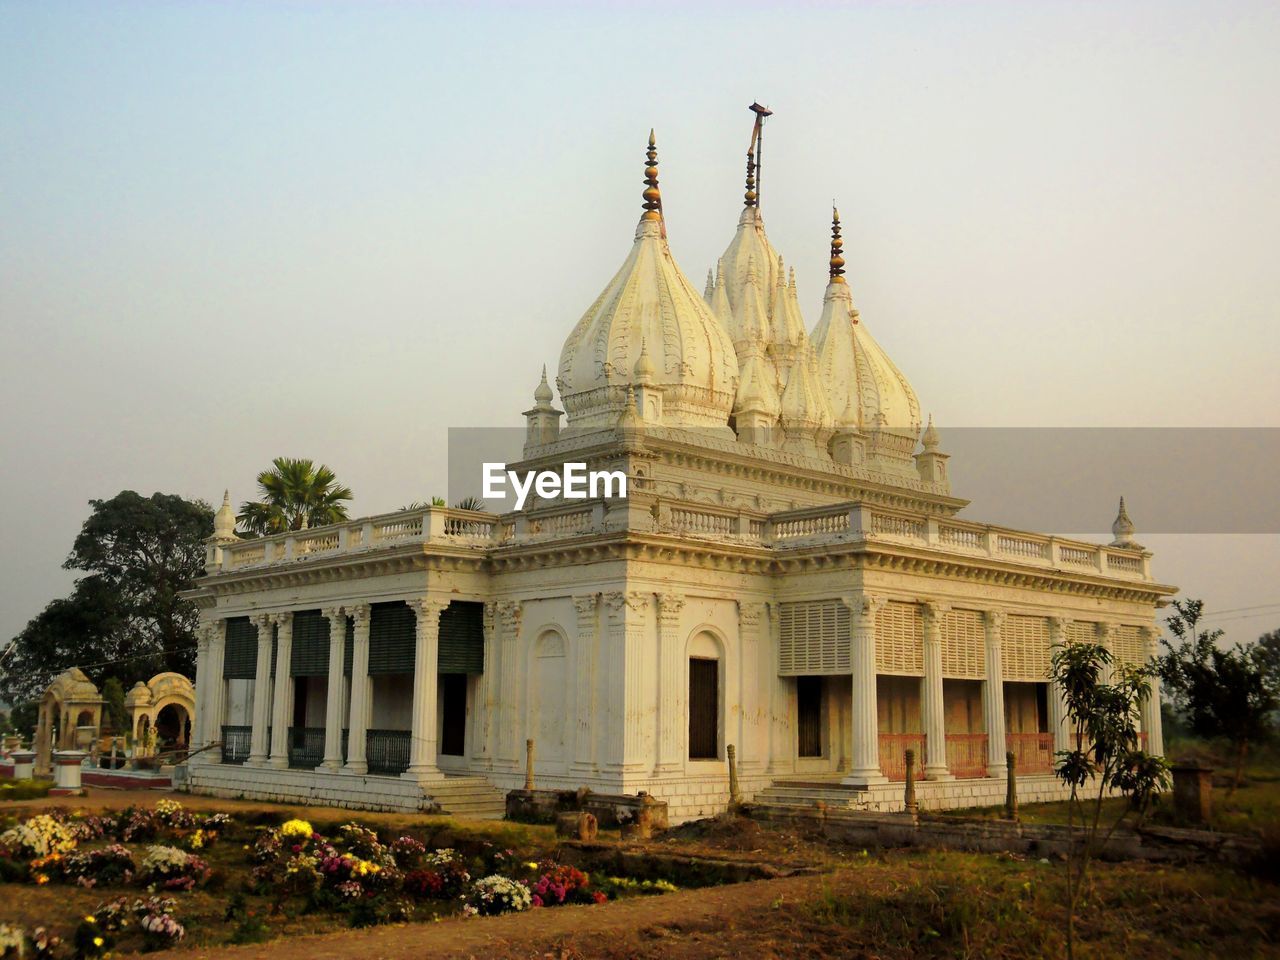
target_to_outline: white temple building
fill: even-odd
[[[198,660],[192,789],[215,794],[409,810],[440,804],[452,812],[492,813],[499,792],[523,785],[526,738],[535,740],[537,786],[653,795],[668,802],[673,820],[713,814],[729,803],[726,746],[735,745],[744,796],[835,795],[874,809],[900,808],[906,748],[923,758],[922,805],[963,806],[1003,799],[1006,750],[1015,754],[1023,799],[1055,797],[1050,755],[1066,743],[1059,698],[1045,679],[1053,644],[1085,640],[1106,644],[1120,661],[1142,662],[1156,654],[1156,609],[1175,589],[1152,579],[1151,554],[1136,543],[1122,503],[1110,545],[1088,543],[961,519],[966,500],[953,496],[941,439],[906,378],[874,339],[845,282],[839,215],[833,216],[829,279],[810,331],[795,280],[767,236],[751,175],[735,232],[701,295],[678,266],[668,245],[651,134],[641,217],[623,265],[564,340],[554,392],[544,372],[533,398],[521,471],[555,469],[569,461],[626,473],[628,496],[577,500],[530,498],[520,511],[498,514],[430,507],[250,540],[238,539],[229,499],[218,512],[204,576],[193,593],[202,610]],[[1158,691],[1140,718],[1148,750],[1162,753]]]

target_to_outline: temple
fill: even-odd
[[[953,495],[942,436],[853,303],[838,212],[832,211],[828,280],[812,330],[794,277],[766,233],[750,161],[745,199],[731,239],[700,293],[677,264],[668,243],[653,134],[645,152],[642,213],[623,264],[564,340],[553,390],[544,370],[528,411],[522,470],[558,469],[566,461],[626,473],[628,496],[582,500],[530,497],[521,510],[499,514],[433,506],[255,539],[239,538],[229,497],[217,514],[204,576],[192,594],[201,608],[191,785],[196,792],[388,809],[497,814],[502,793],[525,780],[526,739],[535,741],[538,786],[651,795],[666,801],[675,820],[717,813],[730,802],[725,748],[735,745],[742,794],[782,802],[831,797],[872,810],[901,808],[905,750],[922,758],[921,805],[966,806],[1003,799],[1007,752],[1013,752],[1024,799],[1057,797],[1050,757],[1066,745],[1061,700],[1046,677],[1053,645],[1086,640],[1107,645],[1118,661],[1144,662],[1156,653],[1155,611],[1174,588],[1156,582],[1123,506],[1105,546],[962,519],[966,501]],[[1158,690],[1140,717],[1148,750],[1162,753]]]

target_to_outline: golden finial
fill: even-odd
[[[647,161],[645,172],[645,178],[646,188],[643,193],[645,212],[642,216],[642,220],[661,220],[661,198],[658,182],[657,155],[654,132],[651,128],[648,142]]]
[[[749,151],[747,155],[746,186],[744,197],[744,206],[749,208],[757,206],[757,199],[755,173],[755,159],[753,151]]]
[[[843,243],[841,236],[840,220],[838,210],[833,203],[832,236],[830,251],[830,283],[845,283],[843,275],[845,262],[842,256],[842,249]]]

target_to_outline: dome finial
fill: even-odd
[[[1110,546],[1117,547],[1140,548],[1133,538],[1135,526],[1127,513],[1124,497],[1121,495],[1117,516],[1111,527],[1114,539]]]
[[[841,238],[841,231],[839,214],[833,200],[832,236],[830,250],[830,283],[845,283],[843,275],[845,262],[842,256],[842,250],[843,242]]]
[[[649,137],[646,158],[645,180],[646,188],[643,192],[645,214],[642,215],[642,220],[662,220],[661,196],[658,184],[657,152],[654,132],[652,128]]]
[[[744,199],[744,206],[748,208],[754,208],[757,204],[757,199],[755,175],[755,157],[753,151],[749,151],[747,155],[747,160],[746,177]]]
[[[548,381],[545,363],[542,368],[542,374],[540,384],[535,388],[534,398],[539,407],[543,407],[550,404],[553,398],[553,393]]]
[[[922,443],[923,447],[926,452],[934,452],[938,449],[940,442],[940,438],[933,422],[931,413],[928,418],[927,425],[922,437]]]

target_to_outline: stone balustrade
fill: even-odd
[[[850,541],[869,541],[915,546],[938,552],[1137,581],[1151,581],[1149,554],[951,518],[882,509],[855,502],[770,513],[712,505],[673,503],[637,497],[630,514],[632,527],[640,532],[672,533],[689,538],[723,541],[781,550]],[[229,572],[264,566],[309,561],[421,543],[484,550],[531,541],[582,536],[620,527],[609,516],[617,501],[591,500],[553,504],[502,516],[482,512],[433,507],[387,514],[223,546],[210,572]]]

